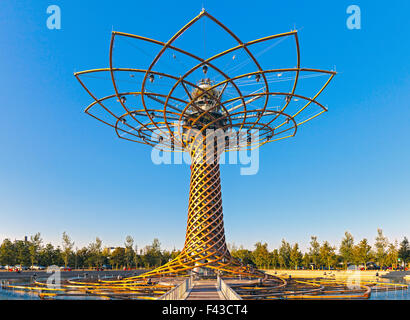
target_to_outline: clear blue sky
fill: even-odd
[[[0,14],[0,76],[1,106],[0,147],[0,241],[7,237],[14,239],[40,232],[46,242],[60,243],[62,231],[66,231],[80,247],[100,236],[106,246],[122,245],[126,235],[131,234],[140,248],[158,237],[165,248],[182,248],[186,223],[189,177],[189,166],[158,166],[151,163],[150,148],[115,138],[115,133],[82,112],[91,99],[72,76],[74,71],[107,66],[111,29],[147,36],[164,41],[201,11],[202,1],[24,1],[2,0]],[[259,174],[241,177],[237,166],[222,165],[223,201],[227,241],[250,248],[258,241],[268,242],[270,249],[278,246],[282,238],[305,245],[313,234],[336,245],[347,229],[359,240],[366,236],[372,243],[380,226],[389,238],[401,240],[404,235],[410,236],[410,80],[409,1],[391,1],[219,1],[207,0],[204,7],[246,41],[267,35],[289,31],[295,26],[302,29],[299,33],[303,66],[330,69],[336,64],[339,73],[320,99],[331,111],[303,127],[294,138],[266,145],[261,149]],[[62,15],[62,30],[46,29],[46,7],[51,4],[60,5]],[[362,30],[346,29],[346,8],[351,4],[360,5],[362,15]]]

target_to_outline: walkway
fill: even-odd
[[[220,295],[217,289],[217,284],[216,280],[197,280],[199,281],[194,281],[192,290],[191,290],[186,299],[187,300],[223,300],[223,299],[222,295]]]

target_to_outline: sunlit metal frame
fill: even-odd
[[[181,84],[190,98],[188,87],[200,89],[200,97],[212,89],[222,87],[222,92],[229,83],[237,91],[237,97],[223,101],[219,100],[214,107],[223,109],[223,116],[202,126],[201,130],[193,134],[196,138],[203,138],[205,130],[217,121],[225,120],[225,124],[220,128],[225,131],[236,128],[248,132],[255,128],[262,130],[258,140],[228,148],[224,151],[257,148],[266,143],[280,140],[294,136],[299,126],[327,111],[325,107],[316,100],[333,78],[337,72],[317,69],[300,68],[300,58],[299,43],[296,31],[274,35],[244,43],[230,30],[204,10],[188,23],[166,42],[156,40],[131,34],[113,31],[110,46],[109,60],[110,64],[109,68],[88,70],[75,73],[76,78],[94,100],[85,110],[87,114],[114,128],[119,138],[146,144],[164,151],[189,152],[192,158],[189,209],[185,245],[180,255],[168,263],[143,275],[125,280],[130,281],[139,277],[158,276],[183,273],[201,267],[206,267],[221,271],[239,274],[254,275],[259,274],[231,257],[226,245],[223,222],[219,163],[210,164],[195,160],[198,149],[193,148],[186,136],[192,137],[191,128],[184,125],[184,120],[188,118],[194,123],[198,122],[212,110],[205,111],[194,117],[187,112],[188,108],[196,103],[193,99],[185,100],[173,95],[176,88]],[[191,53],[174,46],[173,42],[201,18],[208,18],[235,39],[238,45],[222,52],[207,59],[203,59]],[[163,46],[147,69],[115,68],[113,62],[114,43],[117,37],[126,37]],[[269,40],[283,37],[293,37],[296,45],[297,64],[295,68],[288,68],[264,70],[248,47]],[[212,63],[216,59],[239,49],[243,49],[256,67],[257,71],[234,77],[230,77]],[[173,50],[196,60],[199,63],[180,76],[154,71],[153,68],[167,49]],[[98,99],[86,86],[80,76],[103,72],[110,74],[115,93]],[[299,77],[302,72],[319,73],[330,76],[325,83],[312,98],[296,94],[296,90]],[[224,79],[205,90],[186,79],[190,74],[205,65],[222,75]],[[295,77],[291,92],[270,92],[267,74],[284,72],[295,72]],[[143,73],[143,78],[140,91],[130,92],[120,92],[115,75],[120,72]],[[174,84],[167,95],[146,91],[146,84],[150,75],[156,75],[174,80]],[[265,87],[265,92],[243,95],[235,80],[258,75]],[[275,111],[266,109],[272,95],[285,97],[285,105],[279,110]],[[294,118],[313,103],[318,106],[320,111],[304,120],[299,122]],[[128,94],[141,97],[142,109],[130,109],[123,100]],[[110,123],[92,113],[92,110],[97,104],[116,119],[114,123]],[[303,99],[306,103],[295,114],[289,114],[285,111],[293,98]],[[112,99],[116,99],[126,112],[119,116],[110,111],[104,104]],[[258,109],[247,108],[248,100],[264,98],[263,107]],[[147,98],[154,99],[163,103],[163,109],[151,109],[147,102]],[[185,104],[183,111],[170,105],[173,100]],[[239,107],[227,109],[225,104],[239,102]],[[126,117],[131,117],[139,127],[129,125]],[[169,120],[177,120],[179,124],[175,130]],[[159,138],[153,139],[152,135],[167,137],[159,143]],[[146,123],[138,119],[145,114]],[[163,118],[156,120],[161,113]],[[279,118],[279,124],[274,123]],[[126,131],[120,124],[126,126]]]

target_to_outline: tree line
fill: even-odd
[[[346,232],[338,247],[332,245],[327,241],[319,242],[316,236],[312,236],[308,250],[304,253],[300,250],[298,242],[291,245],[283,238],[280,248],[269,251],[267,243],[257,242],[253,250],[249,250],[242,247],[238,248],[234,245],[230,245],[230,251],[233,257],[240,259],[243,265],[250,265],[263,269],[297,269],[302,267],[308,269],[316,269],[347,268],[350,264],[361,265],[366,269],[369,262],[373,262],[382,268],[389,267],[397,268],[398,264],[407,266],[410,262],[410,246],[408,240],[405,236],[399,245],[397,241],[389,242],[382,230],[378,228],[375,243],[372,247],[366,238],[356,243],[350,233]],[[62,244],[55,247],[51,242],[44,245],[40,233],[35,234],[26,240],[16,240],[4,239],[0,247],[0,265],[17,265],[30,266],[37,265],[46,266],[55,265],[69,267],[77,269],[88,268],[100,268],[104,266],[110,266],[115,269],[132,268],[152,268],[157,267],[176,257],[181,252],[174,249],[170,251],[161,249],[161,245],[158,239],[154,239],[152,243],[139,250],[131,236],[127,236],[123,247],[110,248],[103,247],[102,240],[98,237],[89,245],[79,249],[74,249],[75,244],[65,231],[62,236]]]
[[[74,249],[74,243],[65,231],[62,236],[62,245],[56,247],[49,243],[43,246],[40,232],[26,240],[16,240],[12,242],[10,239],[4,239],[0,247],[0,265],[7,266],[21,265],[29,267],[36,265],[47,267],[53,265],[68,267],[75,269],[96,268],[100,268],[109,266],[115,269],[148,268],[158,267],[178,255],[180,251],[174,250],[173,251],[161,250],[159,239],[154,239],[151,244],[138,251],[138,247],[134,244],[134,240],[131,236],[127,236],[124,243],[124,247],[117,247],[112,249],[107,247],[103,247],[101,239],[97,237],[95,241],[84,247],[79,249]]]
[[[257,242],[253,251],[232,245],[230,248],[231,255],[241,260],[244,265],[253,265],[262,269],[296,269],[300,268],[311,269],[347,269],[349,265],[362,266],[365,270],[370,262],[381,268],[386,268],[391,267],[395,269],[399,266],[408,266],[410,263],[410,245],[406,236],[399,245],[397,241],[391,242],[384,236],[382,230],[378,228],[374,246],[372,247],[365,237],[356,244],[353,237],[349,232],[346,232],[338,247],[332,245],[327,241],[319,242],[316,236],[312,236],[310,241],[308,250],[304,253],[300,250],[298,242],[292,245],[283,239],[279,248],[269,251],[267,243]]]

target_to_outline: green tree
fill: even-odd
[[[322,265],[324,265],[330,270],[332,266],[334,266],[337,260],[335,251],[336,249],[327,242],[329,241],[324,241],[321,247],[320,248],[320,260]]]
[[[118,247],[114,249],[114,250],[111,254],[111,262],[115,268],[116,269],[125,265],[126,261],[126,249],[121,247]]]
[[[59,260],[58,254],[51,243],[47,243],[41,250],[39,254],[39,264],[46,267],[49,266],[53,265],[57,265]]]
[[[39,251],[41,248],[42,239],[41,238],[40,233],[36,233],[35,235],[30,237],[30,241],[28,246],[30,258],[31,267],[32,266],[37,262],[38,258]]]
[[[386,263],[392,266],[392,268],[396,269],[397,268],[398,258],[399,258],[398,245],[397,241],[394,243],[389,244],[386,256]]]
[[[238,248],[240,249],[234,249],[231,253],[231,254],[234,258],[239,259],[244,266],[251,264],[253,264],[252,257],[253,259],[252,253],[250,250],[244,249],[242,246]]]
[[[279,264],[281,268],[289,268],[290,266],[290,261],[291,247],[289,243],[284,239],[282,239],[281,245],[279,249]]]
[[[77,262],[78,268],[85,268],[89,266],[91,266],[90,263],[91,262],[89,249],[86,247],[80,248],[82,249],[77,250],[76,254],[77,258]]]
[[[407,237],[404,237],[403,241],[400,244],[400,245],[398,253],[398,257],[403,261],[405,266],[406,266],[409,261],[410,263],[410,246]]]
[[[172,260],[176,258],[181,252],[180,250],[176,250],[175,247],[171,252],[171,254],[170,259]]]
[[[302,263],[305,268],[309,269],[310,263],[311,263],[311,259],[308,253],[305,253],[303,256]]]
[[[378,229],[377,232],[378,234],[376,238],[375,247],[375,256],[376,260],[381,267],[386,265],[386,260],[388,244],[388,240],[383,234],[383,233],[382,229]]]
[[[0,247],[0,264],[3,265],[7,265],[11,266],[16,264],[16,249],[14,245],[8,238],[4,239],[1,246]]]
[[[65,267],[67,267],[69,260],[70,256],[72,253],[72,249],[74,245],[74,243],[70,238],[66,232],[63,232],[62,239],[63,250],[62,251],[64,262]]]
[[[275,269],[279,267],[279,254],[278,249],[274,249],[271,254],[271,266]]]
[[[25,241],[19,240],[15,240],[13,246],[14,244],[15,252],[15,263],[20,265],[27,266],[30,264],[30,256],[29,243]]]
[[[320,261],[320,245],[318,241],[316,236],[311,236],[310,246],[309,251],[309,255],[311,260],[314,265],[314,266],[316,269]]]
[[[102,243],[101,239],[97,237],[95,242],[94,242],[89,245],[88,252],[89,253],[88,257],[87,262],[89,266],[101,267],[103,263],[102,247]]]
[[[367,262],[371,261],[372,256],[371,247],[368,243],[367,239],[362,239],[354,248],[354,258],[356,263],[359,264],[363,264],[366,271],[367,267]]]
[[[162,253],[162,261],[165,263],[169,261],[170,261],[171,253],[171,252],[167,250],[163,250]]]
[[[267,268],[267,265],[268,267],[270,261],[269,260],[270,257],[269,252],[267,248],[267,243],[262,244],[261,242],[257,242],[255,245],[255,249],[252,253],[252,259],[255,264],[258,268]]]
[[[149,268],[152,267],[157,267],[161,265],[162,263],[162,256],[160,244],[159,240],[155,237],[152,244],[145,247],[145,253],[142,258],[145,267]]]
[[[134,244],[134,239],[130,236],[129,235],[126,237],[125,244],[125,260],[127,267],[128,268],[132,267],[135,261],[135,252],[133,248]]]
[[[346,269],[347,269],[348,263],[352,263],[354,258],[353,256],[354,254],[354,239],[352,235],[348,232],[346,230],[344,238],[342,240],[339,251],[340,256],[341,256]]]
[[[53,264],[61,266],[64,264],[63,253],[61,248],[59,247],[61,246],[57,246],[57,248],[55,248],[55,251],[56,263]]]
[[[301,252],[297,243],[295,243],[292,247],[291,251],[290,252],[290,265],[296,270],[297,270],[299,265],[301,264],[303,256]]]

